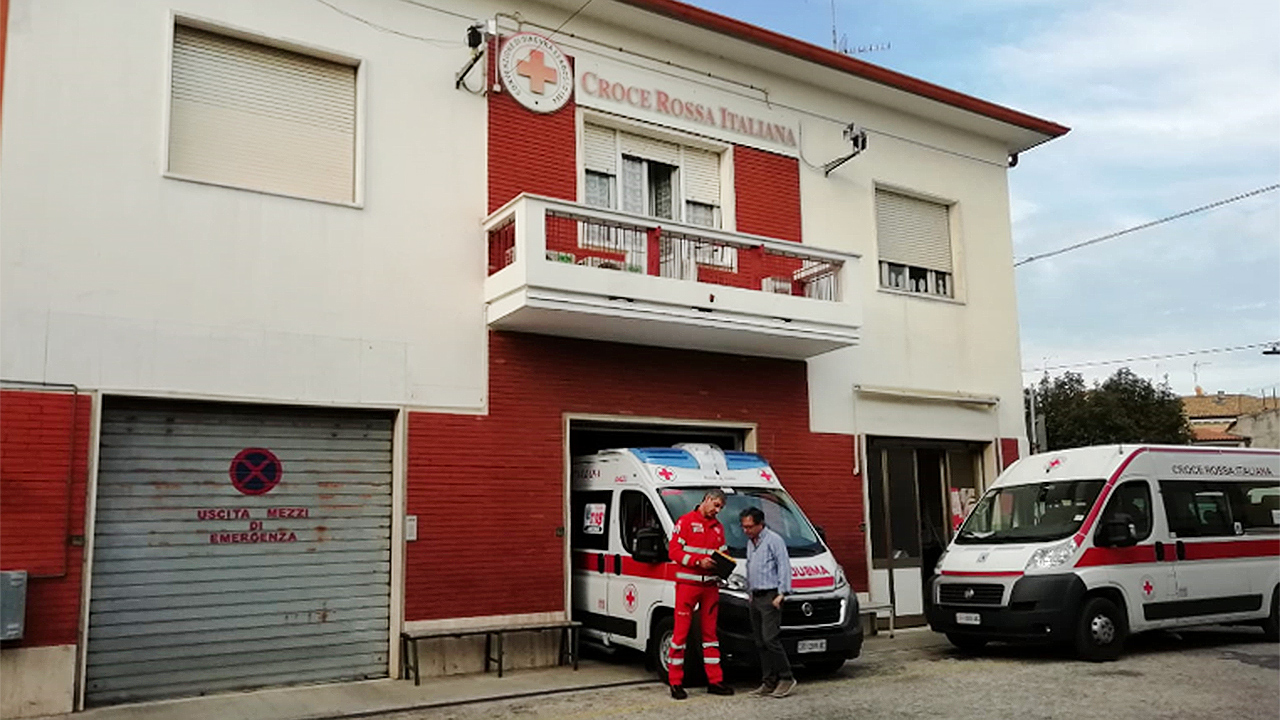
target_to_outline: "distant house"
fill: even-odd
[[[1280,409],[1273,407],[1254,413],[1240,416],[1227,428],[1226,433],[1245,438],[1248,447],[1261,448],[1280,448]]]
[[[1183,408],[1192,429],[1192,445],[1228,447],[1271,447],[1263,437],[1257,437],[1258,442],[1254,442],[1255,432],[1271,425],[1247,420],[1242,423],[1237,421],[1280,409],[1280,399],[1240,394],[1229,394],[1221,392],[1208,396],[1198,386],[1195,395],[1182,397]]]

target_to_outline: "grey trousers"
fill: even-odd
[[[750,618],[755,644],[760,654],[762,677],[765,684],[776,684],[780,678],[789,680],[793,678],[792,670],[780,640],[781,610],[772,605],[777,592],[770,592],[757,595],[752,593],[750,603]]]

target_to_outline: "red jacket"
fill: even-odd
[[[707,557],[717,550],[726,551],[723,526],[717,519],[704,517],[696,508],[677,520],[669,546],[669,556],[677,565],[675,581],[704,585],[717,583],[718,578],[713,572],[699,568],[697,564],[700,559]]]

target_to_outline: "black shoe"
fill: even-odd
[[[734,689],[722,683],[713,683],[708,685],[708,694],[724,696],[731,696],[735,694]]]
[[[681,685],[672,685],[670,688],[670,693],[672,698],[678,700],[683,700],[688,697],[687,693]]]

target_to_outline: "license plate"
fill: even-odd
[[[981,616],[977,613],[961,613],[956,613],[956,623],[963,625],[981,625]]]
[[[797,642],[797,653],[808,653],[825,652],[827,647],[827,643],[826,639],[816,639],[814,640],[802,640]]]

